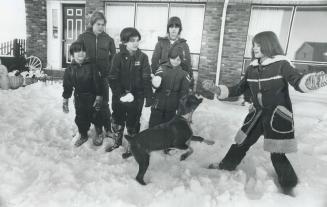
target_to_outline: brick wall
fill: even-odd
[[[217,63],[218,48],[220,35],[221,19],[223,8],[223,2],[208,1],[206,5],[203,30],[202,37],[202,44],[200,54],[199,71],[198,78],[197,91],[201,92],[206,97],[212,98],[212,94],[207,92],[203,91],[201,85],[201,81],[205,79],[210,79],[215,81],[216,77]]]
[[[28,56],[33,55],[38,57],[41,59],[43,67],[45,67],[47,62],[47,28],[46,5],[46,0],[25,0],[26,20],[26,51]]]
[[[234,85],[240,80],[243,63],[243,59],[246,43],[249,22],[250,18],[251,8],[251,3],[237,3],[233,2],[228,5],[225,25],[224,40],[223,45],[222,62],[220,72],[219,83],[227,85]]]

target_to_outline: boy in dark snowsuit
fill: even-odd
[[[109,83],[108,76],[111,65],[112,58],[116,52],[114,41],[104,30],[106,22],[106,19],[103,13],[96,11],[92,14],[90,20],[90,24],[86,31],[80,35],[77,40],[85,44],[86,50],[86,54],[90,61],[96,64],[101,73],[102,81],[104,90],[103,91],[103,104],[101,108],[101,114],[103,121],[103,125],[105,130],[106,136],[110,137],[112,136],[111,125],[111,114],[109,106]],[[100,133],[99,140],[97,140],[97,145],[101,145],[103,140],[102,131],[102,127],[96,129],[97,133]]]
[[[146,107],[150,106],[152,94],[151,81],[151,71],[147,55],[141,51],[138,47],[141,36],[139,32],[134,28],[129,27],[123,29],[120,35],[121,43],[120,48],[120,52],[115,55],[112,62],[112,67],[109,74],[110,86],[113,94],[112,99],[113,120],[112,127],[113,129],[115,142],[113,146],[107,146],[106,151],[111,151],[121,145],[125,125],[126,125],[127,131],[130,136],[133,136],[140,131],[140,118],[144,102],[144,98],[146,98]],[[127,152],[123,154],[123,157],[127,157],[131,155],[128,149]]]
[[[152,84],[156,91],[154,97],[154,102],[151,109],[151,113],[149,123],[150,128],[162,123],[169,121],[175,116],[178,106],[180,98],[188,94],[190,81],[190,77],[188,73],[181,68],[180,64],[183,57],[183,53],[179,50],[174,47],[170,49],[168,56],[170,62],[160,66],[152,80]]]
[[[181,21],[179,17],[173,16],[168,20],[167,27],[167,36],[163,37],[158,37],[158,42],[157,42],[152,56],[151,65],[152,72],[154,75],[160,66],[160,65],[169,63],[169,59],[168,54],[171,48],[175,48],[184,55],[182,60],[181,58],[181,68],[188,73],[193,83],[193,74],[191,62],[190,50],[188,45],[185,39],[181,38],[180,36],[182,29],[182,25]]]
[[[75,118],[75,122],[78,128],[80,134],[80,138],[75,142],[75,146],[77,147],[81,145],[89,139],[87,133],[89,129],[91,123],[93,123],[96,127],[100,127],[102,123],[102,120],[98,113],[101,107],[102,102],[103,86],[101,83],[100,73],[97,69],[95,65],[90,63],[86,58],[85,48],[84,44],[80,42],[74,42],[70,47],[70,54],[73,56],[73,60],[71,64],[65,71],[63,81],[63,88],[64,90],[62,95],[63,99],[63,110],[65,113],[69,113],[68,101],[72,94],[74,89],[74,102],[76,114]],[[93,138],[93,143],[96,145],[95,141],[97,137]],[[96,136],[100,136],[97,133]]]
[[[211,164],[209,168],[215,169],[234,170],[244,157],[251,146],[256,143],[260,136],[264,135],[264,150],[271,153],[271,161],[278,177],[279,184],[285,193],[291,193],[293,188],[298,184],[298,178],[291,164],[285,154],[297,151],[297,144],[294,135],[294,124],[292,106],[288,88],[290,83],[298,92],[308,92],[327,85],[327,75],[322,73],[313,73],[304,75],[298,72],[287,58],[283,55],[284,53],[277,37],[272,31],[265,31],[254,36],[252,54],[253,60],[247,69],[244,78],[236,85],[231,87],[227,87],[223,85],[215,86],[213,82],[207,80],[203,82],[203,88],[217,94],[219,99],[239,96],[249,89],[253,103],[253,107],[249,112],[245,119],[242,127],[237,133],[235,137],[235,144],[232,144],[224,158],[218,163]]]

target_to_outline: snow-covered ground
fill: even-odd
[[[295,190],[296,197],[282,195],[276,186],[276,177],[268,153],[263,151],[263,142],[261,138],[251,149],[236,171],[232,172],[206,169],[209,163],[220,161],[233,142],[233,138],[247,112],[247,107],[236,103],[228,103],[215,100],[205,100],[193,115],[193,126],[195,134],[215,140],[216,144],[212,146],[199,143],[192,144],[196,152],[185,161],[179,162],[180,151],[174,151],[171,156],[158,152],[152,153],[149,168],[145,176],[146,186],[139,185],[134,179],[139,167],[133,158],[125,160],[121,159],[122,147],[110,153],[105,153],[104,146],[94,147],[90,141],[76,149],[73,144],[77,137],[74,121],[74,107],[71,99],[69,115],[62,113],[62,86],[58,83],[43,83],[39,82],[16,90],[0,91],[0,207],[20,206],[43,207],[57,206],[61,207],[104,206],[113,207],[120,206],[159,207],[163,206],[172,207],[212,207],[217,206],[268,207],[327,207],[327,106],[326,88],[312,95],[321,101],[311,102],[301,98],[295,98],[293,102],[296,134],[299,145],[298,153],[288,155],[301,181]],[[142,117],[142,128],[146,127],[149,115],[149,109],[144,109]],[[113,141],[106,138],[104,145]],[[90,130],[90,136],[94,136],[94,131]]]

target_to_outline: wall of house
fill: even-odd
[[[227,11],[227,15],[225,25],[224,40],[223,44],[222,61],[220,72],[219,80],[219,84],[232,85],[236,84],[241,78],[241,74],[242,70],[244,53],[246,44],[248,29],[248,25],[250,20],[251,8],[251,3],[230,2],[228,6]]]
[[[202,91],[204,95],[210,98],[211,94],[203,91],[202,90],[200,82],[205,79],[215,80],[217,71],[217,61],[218,49],[220,34],[221,22],[221,18],[223,10],[223,2],[208,1],[206,5],[203,30],[202,37],[202,44],[200,53],[200,57],[198,78],[197,91]]]
[[[26,51],[28,56],[33,55],[39,57],[41,60],[43,65],[46,65],[47,61],[47,28],[46,5],[46,0],[25,0],[26,18]]]

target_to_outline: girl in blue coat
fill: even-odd
[[[284,153],[297,152],[297,144],[294,138],[294,122],[293,118],[292,105],[289,94],[288,86],[291,85],[299,92],[308,92],[327,85],[327,75],[323,73],[314,73],[303,75],[296,70],[290,61],[286,58],[275,33],[268,31],[257,33],[253,39],[252,61],[246,71],[245,77],[236,85],[231,87],[227,87],[223,85],[215,86],[213,82],[208,80],[203,82],[203,88],[218,95],[219,100],[229,97],[241,96],[246,90],[250,90],[253,103],[253,107],[249,112],[245,119],[242,127],[237,133],[235,137],[235,144],[233,144],[221,162],[212,164],[208,167],[229,170],[234,170],[244,157],[249,148],[258,140],[261,135],[264,135],[264,150],[271,153],[271,160],[274,168],[277,174],[280,185],[285,192],[292,190],[298,184],[298,178],[291,164]]]

